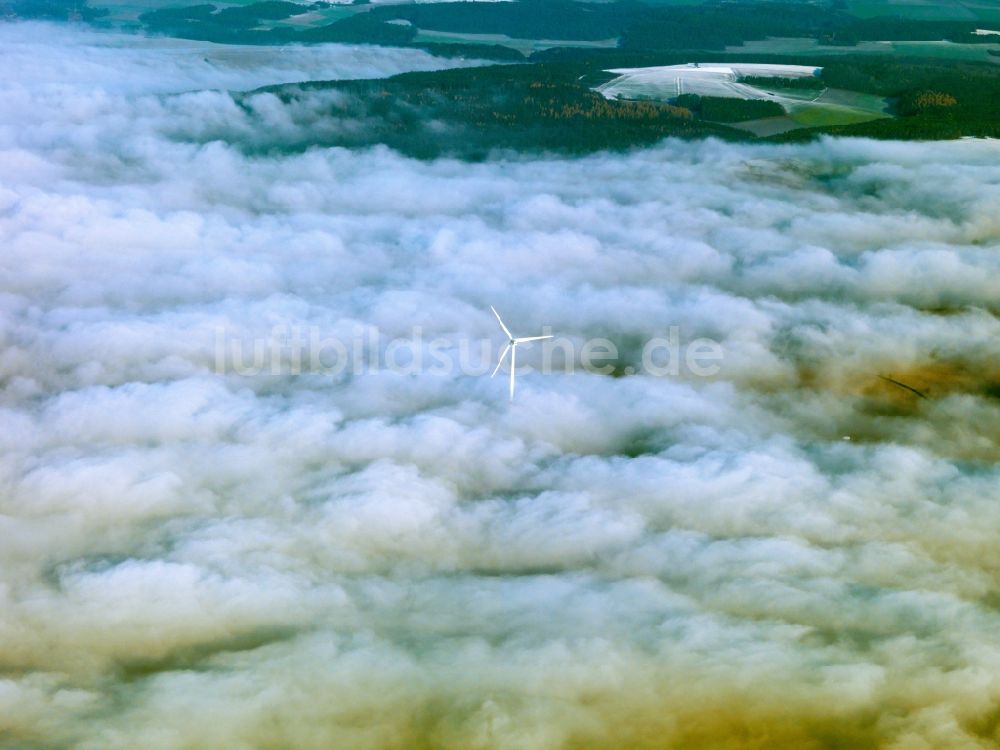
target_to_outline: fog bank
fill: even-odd
[[[0,27],[0,248],[0,737],[13,748],[511,748],[989,748],[998,744],[1000,456],[1000,149],[994,142],[890,143],[835,139],[784,147],[672,141],[633,153],[580,158],[506,157],[479,164],[410,161],[384,148],[256,155],[204,132],[240,127],[229,90],[306,77],[376,76],[446,64],[421,52],[337,47],[248,51],[249,61],[226,63],[233,50],[9,23]],[[279,361],[290,357],[280,332],[318,330],[330,338],[377,327],[384,341],[421,331],[449,342],[503,342],[488,305],[526,336],[546,326],[575,343],[605,336],[622,354],[615,373],[524,373],[512,405],[499,375],[293,372],[283,365],[251,376],[216,369],[217,340],[278,341]],[[707,336],[725,353],[715,376],[642,374],[642,345],[674,326],[684,342]],[[274,129],[288,113],[268,111]]]

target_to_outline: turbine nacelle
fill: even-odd
[[[491,305],[491,309],[501,328],[508,338],[508,342],[498,361],[497,365],[490,377],[495,377],[509,352],[511,356],[509,391],[511,402],[513,399],[515,386],[516,364],[516,345],[534,341],[553,338],[553,335],[548,335],[529,337],[514,337],[504,323],[495,308]]]

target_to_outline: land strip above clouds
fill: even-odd
[[[872,4],[821,4],[740,2],[661,6],[639,2],[586,3],[567,0],[517,0],[512,2],[376,3],[329,4],[274,1],[183,6],[150,0],[140,6],[69,0],[5,0],[5,17],[72,17],[94,25],[222,44],[249,58],[251,49],[282,48],[303,56],[302,48],[331,42],[366,45],[355,53],[372,61],[371,46],[380,45],[391,59],[402,48],[426,50],[457,62],[432,66],[445,67],[486,60],[504,64],[481,70],[453,71],[344,85],[334,73],[299,79],[315,81],[308,95],[296,87],[273,93],[282,97],[309,99],[308,112],[329,107],[329,96],[347,91],[351,109],[372,114],[358,131],[318,132],[315,145],[352,147],[385,143],[410,155],[426,158],[447,155],[476,160],[498,149],[577,153],[646,146],[668,136],[799,142],[825,134],[912,140],[997,137],[1000,118],[1000,46],[987,24],[1000,16],[986,7],[954,3],[928,19],[919,8],[899,3],[872,16]],[[821,71],[816,92],[781,77],[751,81],[741,76],[701,94],[673,92],[660,85],[634,86],[638,74],[702,61],[727,66],[807,66]],[[602,98],[609,70],[633,70],[611,101]],[[415,137],[414,109],[435,126]],[[250,145],[257,146],[267,132],[258,134]]]

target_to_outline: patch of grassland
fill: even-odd
[[[801,127],[823,127],[848,125],[866,122],[886,116],[885,114],[861,110],[821,104],[803,104],[794,106],[789,113],[789,117]]]
[[[938,0],[932,3],[925,0],[910,0],[904,3],[897,0],[848,0],[848,9],[854,15],[864,18],[870,18],[893,15],[911,20],[926,20],[957,21],[976,20],[977,16],[959,0]]]

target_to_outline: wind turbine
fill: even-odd
[[[513,400],[515,385],[516,363],[516,347],[518,344],[552,338],[552,335],[547,335],[532,337],[514,337],[504,323],[495,308],[491,306],[492,311],[504,333],[508,338],[508,342],[504,350],[499,359],[498,363],[491,376],[495,377],[501,366],[509,351],[511,355],[510,378],[509,386],[510,400]]]

